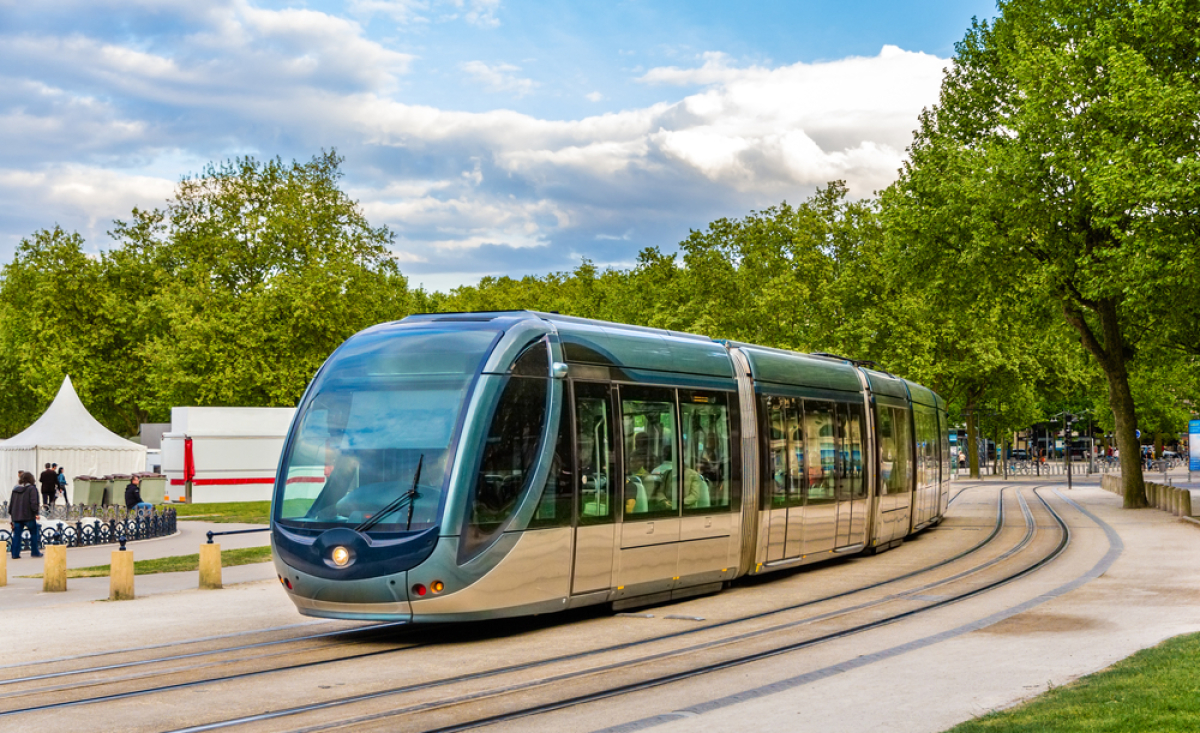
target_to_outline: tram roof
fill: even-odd
[[[733,378],[732,365],[725,346],[738,348],[747,354],[754,379],[778,384],[856,392],[861,390],[857,366],[849,360],[832,356],[808,354],[735,341],[719,341],[698,334],[529,310],[509,311],[413,314],[403,321],[456,322],[496,321],[499,328],[523,320],[536,319],[552,323],[560,336],[567,362],[669,372],[681,372],[723,378]],[[874,369],[862,368],[873,392],[945,409],[941,398],[924,386]]]
[[[873,393],[909,400],[909,393],[905,386],[905,380],[884,372],[865,368]]]
[[[745,353],[750,364],[752,374],[756,380],[778,384],[854,392],[860,392],[862,388],[857,373],[857,367],[845,360],[778,349],[739,342],[729,341],[728,346],[737,348]]]
[[[937,395],[933,391],[928,388],[909,380],[903,380],[908,387],[912,402],[918,404],[936,408],[939,407]]]
[[[732,364],[723,346],[707,337],[690,333],[533,311],[503,311],[497,312],[443,313],[410,316],[406,321],[452,322],[457,321],[497,321],[500,327],[523,320],[538,319],[553,324],[563,345],[564,355],[568,362],[590,364],[627,369],[685,373],[730,379],[734,378]]]

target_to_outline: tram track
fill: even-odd
[[[193,652],[36,674],[0,680],[0,706],[8,699],[24,699],[30,703],[40,695],[56,695],[106,686],[110,691],[100,694],[0,711],[0,718],[16,714],[114,701],[127,698],[176,691],[193,686],[235,681],[257,676],[405,652],[428,644],[414,643],[399,647],[393,645],[388,648],[350,654],[336,654],[330,657],[292,664],[276,664],[265,668],[234,672],[177,683],[161,683],[164,676],[194,673],[198,670],[243,665],[264,659],[277,659],[329,650],[340,653],[346,649],[346,643],[333,643],[340,639],[352,639],[355,645],[369,643],[372,637],[399,630],[407,635],[415,628],[396,622],[244,644]],[[874,589],[933,571],[977,552],[992,542],[1002,529],[1005,516],[1003,489],[997,499],[997,519],[990,533],[973,546],[952,556],[906,573],[818,598],[702,626],[593,650],[595,654],[610,653],[631,646],[662,641],[791,611]],[[247,651],[292,644],[330,639],[329,645],[305,647],[249,657],[242,656],[173,668],[162,666],[174,662],[193,662],[205,658],[238,655]],[[55,684],[9,692],[5,688],[71,677],[89,677],[93,678],[66,685]],[[160,684],[150,687],[128,687],[111,692],[112,687],[128,686],[147,678],[160,679]],[[142,672],[113,677],[115,671],[144,668]],[[155,645],[130,651],[159,648]],[[978,486],[962,489],[957,496]]]
[[[1057,559],[1071,543],[1071,529],[1060,514],[1039,494],[1039,487],[1032,490],[1061,528],[1061,539],[1051,552],[1023,569],[980,587],[934,603],[924,608],[914,609],[827,635],[780,646],[774,649],[745,655],[687,670],[547,704],[539,705],[452,725],[426,729],[423,733],[454,733],[458,731],[470,730],[620,696],[705,675],[788,653],[874,629],[981,595],[1036,572]],[[357,726],[383,717],[340,722],[337,727],[343,727],[348,723]],[[288,733],[308,733],[313,728],[299,728]],[[327,725],[322,728],[327,730],[334,726]]]
[[[1070,527],[1039,493],[1038,487],[1032,490],[1060,527],[1061,537],[1051,551],[1023,568],[981,586],[929,604],[828,633],[698,666],[578,695],[450,725],[409,728],[427,733],[449,733],[479,728],[613,698],[695,678],[841,639],[888,625],[987,593],[1037,571],[1055,560],[1070,545]],[[352,728],[356,730],[403,715],[411,715],[449,709],[485,699],[527,691],[535,688],[555,685],[604,672],[628,671],[630,663],[614,663],[606,667],[550,677],[535,681],[393,710],[289,729],[286,733],[310,733],[319,730]],[[751,635],[747,634],[639,660],[636,665],[699,650],[738,643]],[[1029,531],[1018,547],[1004,554],[1006,559],[1030,544],[1037,529],[1037,522],[1029,522]],[[219,729],[211,724],[178,730],[171,733],[196,733]],[[767,630],[773,632],[819,620],[807,619]],[[241,720],[238,725],[257,720]],[[954,577],[958,579],[973,571]],[[848,610],[828,616],[845,614]],[[998,558],[991,565],[1002,561]]]
[[[271,639],[250,643],[138,660],[120,662],[0,679],[0,700],[8,696],[4,691],[4,687],[38,681],[92,674],[111,673],[120,670],[236,653],[278,645],[291,644],[323,639],[336,639],[374,633],[387,629],[412,628],[405,622],[390,622],[280,639]],[[311,624],[294,624],[280,627],[247,631],[198,639],[76,655],[0,666],[0,670],[31,668],[41,669],[78,660],[127,655],[150,650],[199,644],[225,638],[246,636],[306,626]],[[993,539],[999,531],[1003,520],[1003,507],[1001,502],[995,527],[985,539],[973,547],[952,557],[907,573],[872,584],[851,589],[842,593],[852,594],[927,572],[955,561],[977,551]],[[983,483],[960,488],[947,503],[952,504],[966,492],[983,487]],[[841,593],[809,601],[815,603],[837,598]],[[793,606],[777,610],[790,610]]]
[[[7,686],[35,681],[96,673],[106,673],[123,669],[239,652],[271,646],[323,639],[334,639],[372,633],[386,629],[411,628],[407,622],[387,622],[280,639],[272,639],[229,647],[219,647],[200,651],[172,654],[167,656],[104,664],[4,679],[0,679],[0,690]],[[249,636],[316,625],[323,625],[329,622],[310,622],[263,629],[258,629],[177,642],[171,642],[126,649],[119,649],[4,665],[0,665],[0,672],[11,669],[35,668],[39,669],[80,660],[129,655],[152,650],[194,645],[224,639]],[[976,551],[992,540],[998,533],[1003,520],[1003,507],[1001,502],[995,527],[983,541],[963,552],[934,564],[879,582],[883,584],[895,582],[923,573],[952,562]],[[950,506],[966,492],[986,486],[979,483],[961,488],[949,499]],[[869,589],[879,584],[873,584],[852,589],[845,593],[854,593]],[[827,600],[838,596],[829,596],[812,602]]]
[[[781,607],[733,618],[702,626],[578,653],[501,667],[472,675],[462,675],[380,693],[390,695],[494,677],[626,650],[745,623],[808,607],[888,585],[943,567],[973,554],[992,542],[1005,524],[1005,489],[997,497],[997,520],[991,533],[973,546],[948,558],[921,568],[876,582],[825,596]],[[184,688],[243,680],[250,677],[285,672],[365,658],[410,651],[418,644],[404,647],[385,649],[327,659],[280,665],[270,668],[126,691],[46,704],[39,706],[27,706],[0,713],[4,718],[10,715],[89,704],[93,704],[180,690]],[[817,622],[850,612],[845,610],[826,615],[801,619],[762,631],[712,641],[680,651],[665,653],[670,656],[729,644],[794,626]],[[1026,518],[1027,534],[1020,544],[990,563],[996,563],[1018,551],[1030,541],[1029,533],[1033,526],[1023,499],[1017,498]],[[902,595],[911,595],[979,571],[972,569],[947,579],[906,591]],[[353,632],[361,634],[387,625],[380,625],[339,632],[330,632],[313,636],[314,638],[344,635]],[[211,654],[265,646],[290,640],[280,640],[276,642],[263,642],[207,652]],[[633,663],[652,661],[661,655],[652,655],[641,661],[619,663],[614,669]],[[173,659],[189,658],[207,653],[198,652],[186,655],[174,655]],[[220,727],[247,722],[241,720],[215,724]],[[374,694],[363,698],[351,699],[347,704],[372,698]],[[60,695],[69,688],[59,687],[53,691]],[[210,730],[215,728],[206,726],[195,730]],[[282,713],[291,716],[297,712]]]

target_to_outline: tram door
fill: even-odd
[[[764,396],[768,450],[762,509],[766,514],[764,523],[767,534],[767,563],[798,557],[802,548],[804,524],[803,492],[804,440],[800,410],[801,400],[786,397]]]
[[[857,404],[838,404],[838,431],[840,443],[838,472],[838,522],[836,547],[844,547],[865,541],[867,502],[863,457],[864,453],[863,439],[863,407]]]
[[[836,545],[838,514],[837,478],[838,446],[835,403],[821,400],[805,400],[803,417],[806,460],[804,472],[807,480],[803,553],[807,555],[832,550]]]
[[[681,538],[681,463],[677,395],[672,388],[624,385],[620,388],[621,422],[624,467],[621,497],[623,519],[620,528],[619,558],[616,578],[617,586],[668,589],[678,575],[678,544]]]
[[[614,483],[617,475],[616,456],[614,452],[612,403],[609,385],[575,381],[573,387],[575,426],[575,451],[578,469],[575,473],[577,518],[571,593],[575,595],[609,589],[612,584],[612,563],[615,540],[615,516]]]

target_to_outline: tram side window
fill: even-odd
[[[780,508],[803,505],[804,439],[800,401],[792,398],[765,395],[763,399],[768,420],[768,453],[769,469],[764,479],[764,489],[767,493],[762,502],[763,508]]]
[[[931,410],[921,409],[916,413],[918,433],[920,470],[919,481],[921,486],[931,486],[937,484],[938,472],[938,452],[939,444],[936,413]]]
[[[804,400],[805,443],[807,451],[807,477],[808,481],[807,504],[822,504],[836,501],[836,449],[834,411],[834,404],[829,402]]]
[[[946,427],[946,417],[945,413],[939,413],[938,431],[941,449],[940,460],[941,475],[940,476],[941,481],[949,481],[951,476],[950,457],[949,435]]]
[[[926,454],[924,440],[924,417],[920,410],[916,409],[913,413],[913,418],[915,425],[915,454],[914,469],[916,476],[916,484],[918,488],[924,487],[926,480],[926,473],[925,458]]]
[[[851,404],[838,405],[839,436],[841,440],[839,458],[838,475],[840,483],[839,490],[839,500],[862,498],[866,496],[863,467],[862,431],[863,413],[862,404]]]
[[[574,477],[571,449],[571,414],[569,406],[563,406],[551,466],[543,489],[538,507],[530,523],[531,527],[549,527],[570,526],[572,517]],[[569,393],[564,385],[564,399]]]
[[[574,386],[576,421],[576,447],[578,459],[579,503],[579,524],[584,525],[612,523],[615,513],[615,508],[612,499],[614,480],[616,473],[616,458],[613,449],[610,391],[608,385],[577,382]]]
[[[884,411],[890,412],[895,437],[894,441],[895,455],[894,466],[889,479],[889,493],[904,493],[910,491],[912,475],[912,447],[909,411],[899,408],[884,408]]]
[[[463,551],[469,553],[478,548],[503,528],[516,508],[527,485],[539,453],[547,408],[549,379],[509,376],[495,409],[484,446],[482,459],[470,499],[467,525],[464,534]]]
[[[625,516],[639,519],[675,515],[679,508],[678,458],[676,454],[676,414],[673,390],[657,388],[623,387],[621,391],[621,407],[625,460],[625,481],[624,502]]]
[[[696,513],[710,512],[714,509],[728,510],[730,506],[729,482],[731,473],[730,452],[731,445],[729,413],[726,394],[680,391],[680,408],[683,431],[683,504],[685,512]]]
[[[880,469],[879,475],[880,487],[880,494],[884,495],[899,492],[896,488],[901,483],[896,479],[897,457],[897,449],[895,429],[893,421],[893,412],[891,408],[880,406],[877,413]]]

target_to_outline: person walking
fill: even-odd
[[[63,467],[59,466],[57,470],[57,494],[62,500],[65,506],[70,506],[67,497],[67,480],[65,476]]]
[[[31,557],[42,557],[40,545],[40,507],[38,499],[38,492],[33,475],[29,472],[23,470],[19,475],[19,483],[12,491],[9,503],[10,522],[12,530],[11,555],[14,560],[20,558],[23,531],[29,530],[31,537],[30,543]]]
[[[48,507],[53,504],[55,495],[57,490],[57,475],[56,471],[52,469],[52,464],[46,463],[43,471],[40,475],[38,480],[41,487],[42,503]]]

